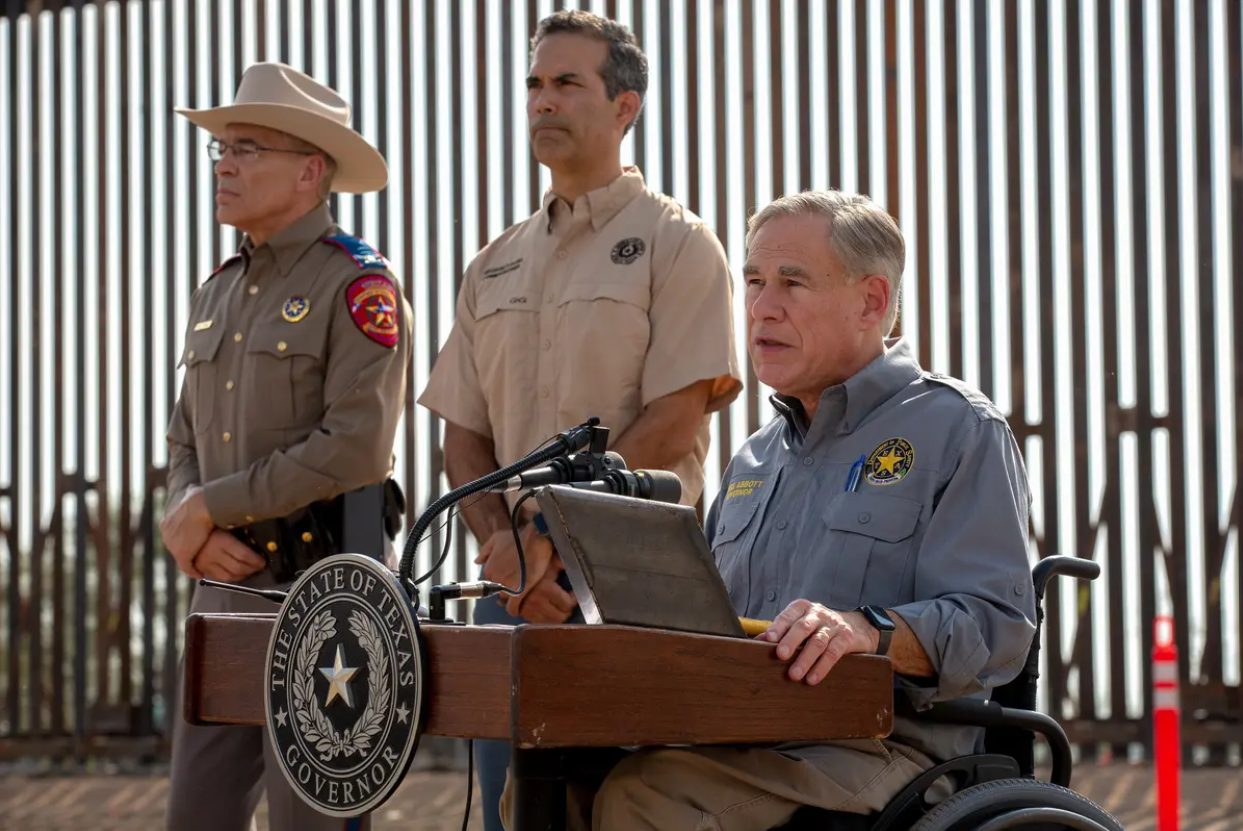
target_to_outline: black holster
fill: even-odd
[[[288,583],[320,559],[347,551],[366,555],[383,562],[388,544],[400,529],[405,506],[403,491],[393,479],[387,480],[337,496],[333,499],[314,503],[285,517],[262,520],[234,529],[233,534],[266,559],[268,569],[277,583]]]

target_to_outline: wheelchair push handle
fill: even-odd
[[[1061,555],[1057,555],[1041,559],[1034,568],[1032,573],[1034,586],[1037,597],[1044,597],[1046,584],[1054,576],[1064,576],[1091,581],[1099,577],[1101,569],[1097,562],[1083,558]]]

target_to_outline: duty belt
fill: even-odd
[[[319,560],[341,552],[344,522],[344,495],[329,500],[313,503],[285,517],[261,520],[233,529],[235,536],[266,559],[268,569],[277,583],[291,582],[300,573]],[[361,489],[383,489],[383,520],[386,535],[392,541],[400,528],[404,505],[404,497],[396,481],[390,480]]]

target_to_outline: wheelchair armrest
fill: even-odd
[[[994,702],[969,699],[935,703],[929,710],[914,712],[913,718],[924,721],[990,728],[1004,727],[1027,730],[1044,736],[1051,750],[1052,760],[1051,783],[1065,787],[1069,787],[1072,762],[1069,740],[1058,722],[1046,714],[1035,711],[1004,707]]]

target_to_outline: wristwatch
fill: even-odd
[[[870,625],[877,629],[880,636],[875,654],[883,656],[887,653],[893,633],[897,627],[884,608],[873,605],[859,606],[855,611],[863,615]]]

